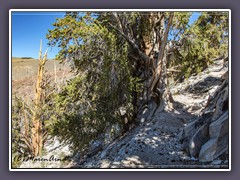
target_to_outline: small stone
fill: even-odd
[[[198,159],[194,157],[191,157],[190,160],[195,161]]]
[[[222,161],[220,160],[215,160],[210,164],[215,165],[220,165]]]
[[[228,162],[230,161],[226,160],[225,159],[224,164],[228,164]]]
[[[124,145],[119,151],[118,155],[119,154],[120,155],[124,155],[126,150],[126,147]]]
[[[109,149],[104,150],[101,154],[100,157],[102,160],[107,154],[107,150]]]
[[[126,113],[126,108],[122,107],[119,108],[119,109],[121,116],[124,116]]]
[[[110,162],[105,160],[105,161],[102,162],[101,167],[102,168],[109,168],[110,164]]]

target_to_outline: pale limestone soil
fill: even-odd
[[[206,104],[208,98],[212,91],[216,90],[216,89],[221,82],[221,77],[227,70],[227,68],[223,66],[222,61],[217,61],[215,64],[198,75],[190,78],[186,81],[178,85],[173,89],[171,89],[175,103],[164,111],[158,114],[152,119],[135,128],[122,137],[116,140],[108,146],[104,148],[95,155],[84,160],[79,157],[75,158],[74,161],[67,166],[73,168],[226,168],[228,163],[220,160],[209,163],[200,163],[194,158],[188,156],[186,152],[184,152],[180,141],[181,131],[186,125],[196,119],[199,114]]]

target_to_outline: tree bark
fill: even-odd
[[[139,56],[143,61],[145,65],[145,85],[146,87],[142,94],[144,100],[147,101],[148,108],[147,115],[143,115],[150,118],[157,112],[163,110],[169,100],[172,100],[170,93],[167,89],[167,50],[168,52],[167,44],[168,36],[171,25],[172,25],[173,13],[170,13],[167,25],[165,30],[165,18],[163,13],[148,14],[150,15],[142,18],[142,22],[144,26],[150,25],[151,29],[151,35],[147,35],[153,38],[151,39],[145,40],[143,36],[141,41],[145,44],[141,48],[137,45],[136,40],[137,38],[132,37],[127,32],[126,28],[127,28],[125,20],[123,23],[121,18],[115,13],[112,14],[118,24],[117,27],[110,23],[109,25],[114,29],[127,41],[129,45]],[[149,69],[152,73],[152,75],[149,75]],[[155,56],[152,53],[152,52],[159,55]],[[140,111],[144,111],[140,107]],[[144,106],[144,104],[141,105]]]
[[[160,46],[157,59],[157,66],[155,71],[154,69],[154,74],[151,82],[149,88],[150,93],[151,91],[151,95],[152,102],[150,103],[153,103],[152,107],[156,107],[157,108],[153,109],[149,115],[149,117],[151,117],[155,114],[163,110],[167,105],[167,103],[173,101],[169,89],[168,91],[167,82],[167,53],[168,49],[167,44],[167,40],[173,17],[173,13],[171,13],[168,19],[168,23],[165,31],[164,32],[163,38],[161,42],[159,42],[159,46]],[[165,24],[161,24],[162,27]]]

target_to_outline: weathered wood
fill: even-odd
[[[42,56],[42,41],[40,44],[39,61],[38,70],[36,87],[35,94],[35,104],[32,122],[33,126],[31,129],[31,140],[32,152],[34,156],[37,156],[41,154],[42,153],[43,143],[43,134],[44,136],[42,122],[41,118],[41,114],[39,114],[43,99],[44,91],[42,84],[43,84],[44,70],[45,64],[47,60],[47,50],[45,53],[43,59]]]

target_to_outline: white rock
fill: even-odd
[[[125,115],[126,113],[126,108],[122,107],[119,108],[119,109],[121,116]]]
[[[143,123],[145,122],[145,118],[141,118],[140,122]]]

